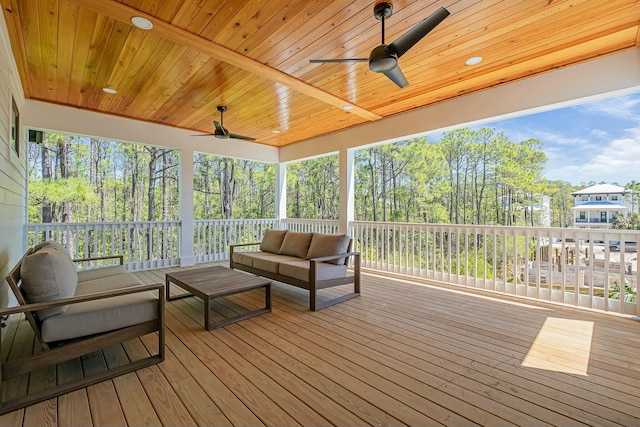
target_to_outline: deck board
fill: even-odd
[[[276,282],[272,291],[274,311],[211,331],[203,329],[203,302],[194,297],[166,303],[166,336],[167,356],[165,362],[0,417],[1,426],[42,425],[193,425],[250,426],[311,425],[315,426],[414,425],[487,425],[616,426],[640,425],[640,323],[636,319],[595,312],[382,275],[363,274],[361,296],[314,313],[308,310],[308,292]],[[92,370],[120,364],[128,357],[136,358],[156,348],[158,338],[152,335],[59,366],[57,371],[40,372],[29,380],[30,387],[42,387],[46,382],[78,375],[79,369]],[[24,320],[9,325],[1,357],[6,360],[31,349],[35,343]],[[221,298],[214,306],[224,318],[264,303],[264,289]],[[158,269],[135,273],[146,283],[164,282],[164,273],[175,269]],[[27,387],[25,378],[17,378],[6,392],[19,394]]]

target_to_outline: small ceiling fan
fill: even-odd
[[[218,104],[217,109],[220,113],[221,117],[220,122],[214,120],[215,132],[210,134],[204,134],[192,135],[195,136],[213,136],[217,138],[224,139],[238,139],[254,141],[256,138],[241,135],[233,133],[230,133],[227,129],[223,127],[223,115],[226,110],[227,112],[227,106],[219,105]]]
[[[313,59],[309,61],[313,63],[367,62],[371,71],[384,74],[401,88],[405,87],[408,83],[398,64],[398,59],[417,43],[446,18],[450,13],[447,9],[441,7],[429,16],[417,24],[412,28],[389,45],[385,45],[385,19],[391,16],[393,11],[393,5],[389,2],[382,1],[375,4],[374,9],[374,14],[375,18],[381,21],[382,31],[382,44],[372,50],[368,58],[323,59]]]

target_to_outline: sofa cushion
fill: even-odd
[[[51,301],[74,296],[78,282],[78,277],[75,266],[68,255],[53,247],[42,247],[38,251],[26,256],[22,262],[21,268],[22,288],[28,303]],[[42,320],[50,316],[64,313],[69,306],[62,306],[38,311],[38,317]]]
[[[312,238],[306,258],[309,259],[327,256],[343,254],[347,252],[350,240],[350,236],[345,234],[341,235],[333,234],[326,234],[314,233]],[[327,261],[328,263],[337,264],[344,264],[346,258],[341,258],[333,260]]]
[[[288,231],[284,237],[280,250],[280,254],[292,256],[305,259],[308,251],[312,236],[312,233],[292,232]]]
[[[278,254],[280,250],[283,240],[287,232],[286,230],[266,230],[260,245],[260,250],[264,252],[270,252]]]
[[[253,252],[245,254],[252,259],[250,265],[254,268],[266,271],[273,273],[278,273],[278,266],[280,262],[289,261],[294,261],[300,258],[290,256],[280,255],[275,254],[267,252]]]
[[[235,263],[245,265],[251,267],[252,265],[252,257],[249,255],[252,253],[257,253],[255,252],[234,252],[232,261]]]
[[[282,262],[279,265],[279,274],[286,276],[295,278],[304,281],[309,281],[309,276],[310,262],[305,260]],[[316,281],[320,281],[325,280],[345,277],[347,272],[347,268],[344,264],[338,265],[321,262],[322,263],[316,263]]]

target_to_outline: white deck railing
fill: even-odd
[[[229,246],[232,244],[239,244],[259,242],[261,239],[266,229],[278,229],[278,222],[276,219],[242,219],[238,220],[198,220],[194,221],[194,252],[197,262],[208,262],[229,259]]]
[[[640,243],[640,231],[514,227],[503,227],[369,222],[353,222],[348,226],[354,242],[353,249],[361,253],[362,268],[437,281],[493,292],[631,315],[640,315],[640,303],[633,301],[637,287],[637,274],[640,263],[635,250]],[[178,265],[182,252],[180,246],[181,225],[178,221],[164,222],[77,223],[28,224],[26,228],[28,245],[34,245],[46,239],[53,239],[66,245],[75,258],[124,254],[127,268],[134,270]],[[285,229],[308,232],[337,233],[338,221],[288,219],[253,219],[249,220],[212,220],[194,221],[194,252],[197,262],[228,260],[230,244],[259,242],[266,229]],[[619,249],[611,250],[608,242],[622,242]]]
[[[280,228],[292,231],[301,232],[310,232],[330,234],[334,234],[338,233],[338,228],[339,224],[337,220],[319,220],[297,219],[288,218],[280,220]]]
[[[355,242],[355,250],[361,251],[361,267],[511,295],[632,315],[640,315],[640,305],[636,302],[624,302],[635,297],[639,262],[636,251],[640,238],[639,231],[512,227],[466,226],[449,225],[355,222],[351,226],[351,234]],[[608,241],[630,242],[612,251]],[[632,292],[627,292],[621,283],[627,283]]]
[[[129,222],[107,223],[53,223],[27,224],[25,228],[28,246],[34,246],[43,241],[54,240],[63,244],[68,248],[73,258],[87,258],[105,256],[124,255],[124,263],[129,271],[179,265],[180,221],[162,221],[160,222]]]

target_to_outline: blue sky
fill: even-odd
[[[627,95],[531,115],[497,121],[471,128],[489,127],[503,132],[509,140],[517,142],[532,138],[540,140],[543,144],[547,159],[545,170],[545,178],[552,180],[563,180],[575,185],[592,181],[596,182],[617,183],[623,186],[633,180],[640,181],[640,92],[632,95]]]

